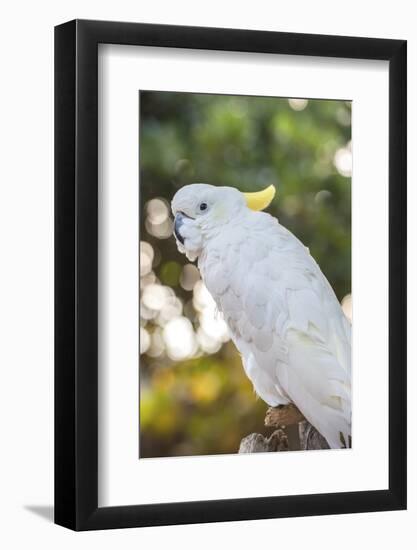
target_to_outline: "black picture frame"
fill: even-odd
[[[84,530],[332,514],[406,509],[406,111],[406,41],[227,29],[186,27],[98,21],[74,20],[55,27],[55,523],[76,530]],[[389,60],[389,489],[329,494],[316,494],[110,507],[98,507],[98,353],[97,346],[98,324],[98,73],[98,45],[102,43],[313,56],[382,60]]]

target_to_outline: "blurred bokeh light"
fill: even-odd
[[[140,297],[140,457],[147,457],[229,453],[237,452],[240,440],[250,432],[270,433],[263,425],[266,406],[253,392],[251,384],[244,374],[241,359],[230,339],[228,329],[205,286],[196,267],[177,251],[169,202],[180,187],[195,181],[236,187],[243,191],[254,191],[272,183],[276,185],[278,193],[268,210],[308,246],[335,290],[346,316],[351,320],[351,182],[352,164],[351,139],[351,105],[345,101],[220,96],[163,92],[141,92],[140,161],[141,186]]]

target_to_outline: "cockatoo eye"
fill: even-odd
[[[208,207],[207,203],[203,202],[202,202],[199,207],[200,211],[205,211]]]

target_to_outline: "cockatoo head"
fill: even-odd
[[[255,210],[262,210],[270,204],[275,194],[275,189],[272,185],[262,191],[251,193],[243,193],[232,187],[220,187],[199,183],[182,187],[175,195],[171,203],[172,211],[175,217],[174,226],[174,234],[176,238],[178,249],[192,261],[196,259],[202,252],[207,241],[221,231],[226,230],[225,226],[236,219],[248,209]]]

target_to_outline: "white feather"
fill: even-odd
[[[233,340],[242,355],[246,373],[251,380],[257,393],[271,406],[293,402],[326,439],[332,448],[342,447],[341,433],[346,443],[351,434],[350,329],[350,325],[346,319],[331,287],[306,248],[288,231],[267,214],[245,211],[240,219],[233,219],[233,230],[222,232],[206,243],[204,253],[199,260],[199,267],[206,285],[216,302],[230,328]]]

